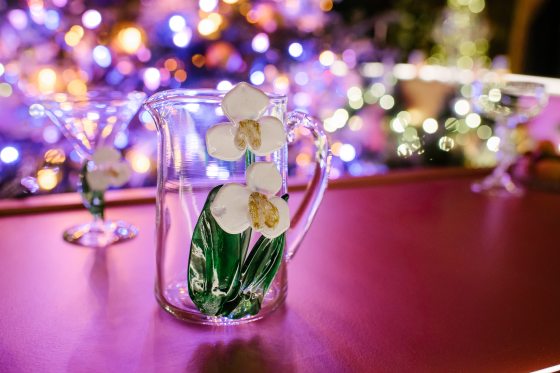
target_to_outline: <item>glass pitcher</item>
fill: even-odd
[[[245,107],[242,100],[227,108],[221,103],[227,92],[212,90],[173,89],[155,94],[146,101],[145,108],[154,118],[158,134],[158,163],[156,228],[157,270],[155,292],[157,300],[162,307],[177,318],[203,324],[218,325],[237,324],[257,320],[272,312],[284,301],[287,293],[287,265],[299,246],[316,213],[327,185],[330,156],[327,141],[316,120],[301,112],[287,112],[287,96],[261,93],[267,100],[260,115],[262,122],[273,121],[281,124],[285,133],[284,144],[269,154],[252,151],[250,133],[245,139],[247,148],[240,159],[223,160],[210,155],[213,145],[207,139],[212,128],[221,122],[225,129],[228,122],[236,130],[228,111],[243,111]],[[219,197],[221,190],[234,183],[239,190],[251,186],[250,175],[257,166],[278,175],[278,192],[268,201],[287,199],[288,143],[294,141],[296,128],[305,128],[304,135],[312,137],[316,145],[315,170],[297,209],[291,211],[286,233],[274,238],[259,233],[254,226],[230,234],[220,228],[218,216],[210,209]],[[240,83],[245,89],[256,89],[245,83]]]

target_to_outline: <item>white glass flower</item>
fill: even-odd
[[[117,187],[121,186],[127,182],[131,173],[129,166],[126,162],[121,161],[121,155],[118,151],[111,147],[101,147],[95,151],[92,157],[93,163],[94,164],[93,168],[86,173],[86,179],[91,189],[97,191],[105,191],[109,186],[113,186]]]
[[[282,184],[281,176],[273,163],[267,162],[251,163],[246,172],[246,186],[235,183],[225,184],[218,192],[211,206],[212,215],[223,230],[231,234],[238,234],[251,227],[268,238],[274,238],[285,232],[290,226],[289,208],[287,202],[275,195],[281,188]]]
[[[215,158],[227,161],[234,161],[240,159],[248,148],[255,154],[259,156],[265,156],[281,148],[286,142],[286,134],[282,122],[276,117],[263,115],[270,103],[267,95],[258,89],[246,83],[242,82],[233,87],[224,97],[221,104],[225,115],[229,118],[231,122],[220,123],[210,128],[206,134],[206,144],[208,153]]]

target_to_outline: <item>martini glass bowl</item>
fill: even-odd
[[[509,169],[516,161],[518,156],[515,143],[512,135],[515,128],[520,124],[524,123],[541,112],[548,102],[548,97],[545,86],[540,83],[528,81],[506,81],[501,83],[491,82],[481,83],[475,87],[477,91],[474,97],[474,106],[483,114],[495,120],[495,132],[499,140],[499,147],[496,155],[497,164],[492,173],[484,179],[471,185],[471,190],[476,193],[482,193],[501,196],[521,196],[524,192],[523,187],[510,176]]]
[[[74,95],[62,93],[58,93],[43,97],[29,108],[30,114],[35,117],[46,116],[58,127],[83,160],[83,164],[78,185],[78,189],[81,194],[84,205],[93,216],[93,221],[71,227],[64,232],[63,238],[68,242],[82,246],[100,248],[136,237],[138,232],[137,228],[127,222],[106,220],[104,216],[104,190],[94,190],[88,182],[86,174],[99,167],[94,161],[94,154],[101,148],[114,148],[114,141],[117,134],[125,129],[142,104],[145,98],[145,93],[136,91],[125,93],[107,89],[89,90],[85,95]]]

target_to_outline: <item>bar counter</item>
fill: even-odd
[[[472,171],[450,170],[405,173],[334,182],[325,197],[316,219],[289,269],[289,289],[286,304],[264,320],[239,326],[219,327],[200,326],[176,320],[157,305],[153,292],[155,272],[153,192],[118,191],[108,211],[109,218],[123,218],[139,227],[141,235],[132,241],[100,250],[82,248],[62,242],[61,232],[70,225],[90,219],[76,195],[21,201],[1,201],[0,227],[0,371],[15,372],[223,372],[528,372],[560,364],[560,194],[531,191],[520,199],[492,198],[471,193],[468,185],[476,176]]]

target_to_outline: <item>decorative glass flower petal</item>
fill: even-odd
[[[118,162],[120,163],[113,164],[111,168],[110,175],[111,173],[110,185],[117,187],[124,185],[129,179],[131,175],[131,170],[128,164],[124,162]]]
[[[249,166],[246,171],[246,180],[247,186],[250,190],[262,193],[268,195],[274,195],[281,189],[282,183],[282,178],[274,163],[270,162],[257,162],[259,163],[254,163]]]
[[[239,184],[225,184],[218,192],[211,206],[212,215],[220,227],[226,232],[232,234],[241,233],[250,226],[255,230],[262,233],[266,238],[274,238],[285,232],[290,226],[289,208],[286,202],[281,198],[273,196],[281,189],[282,179],[275,165],[270,162],[253,163],[247,170],[246,174],[247,182],[247,187]]]
[[[286,144],[286,133],[281,119],[271,116],[262,116],[269,104],[269,98],[264,92],[246,83],[240,83],[227,93],[222,100],[222,107],[226,116],[230,119],[231,123],[220,123],[207,130],[206,136],[207,150],[210,155],[218,159],[229,161],[235,161],[242,157],[248,147],[255,155],[266,156],[279,149]]]
[[[250,143],[248,144],[250,149],[258,156],[265,156],[279,149],[286,144],[287,140],[283,124],[278,118],[270,116],[266,116],[259,118],[261,143],[259,148],[253,148]]]
[[[94,153],[92,157],[94,164],[103,164],[108,163],[119,162],[121,158],[121,154],[115,149],[111,147],[103,147],[99,147]]]
[[[264,236],[271,239],[277,237],[281,234],[288,230],[290,226],[290,222],[289,209],[287,202],[282,199],[282,198],[274,196],[274,197],[269,198],[269,202],[273,204],[277,209],[279,215],[279,219],[277,224],[273,227],[269,227],[265,225],[259,230],[262,234]]]
[[[235,144],[234,140],[237,129],[230,123],[220,123],[207,130],[206,135],[206,145],[208,154],[215,158],[227,161],[234,161],[243,156],[245,149],[239,149]]]
[[[231,183],[223,186],[218,192],[212,204],[211,209],[212,215],[222,229],[226,232],[232,234],[237,234],[243,232],[250,226],[250,222],[248,212],[248,207],[250,192],[245,186],[235,183]]]
[[[110,175],[106,171],[102,170],[93,170],[86,173],[86,180],[89,185],[90,189],[97,191],[105,191],[109,187],[111,179]]]
[[[120,153],[116,150],[110,147],[101,147],[95,151],[92,157],[93,163],[89,163],[85,171],[85,177],[90,189],[96,191],[103,192],[110,186],[121,186],[127,182],[131,174],[131,170],[126,162],[122,162]]]
[[[222,108],[226,116],[237,126],[240,121],[248,119],[257,120],[264,112],[269,104],[269,98],[264,92],[244,82],[241,82],[232,88],[224,97],[222,101]]]

